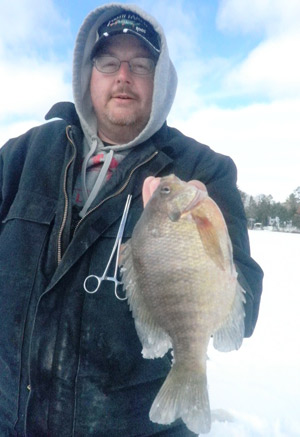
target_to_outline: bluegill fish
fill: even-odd
[[[169,424],[181,417],[188,428],[195,433],[208,433],[211,427],[211,414],[207,388],[206,361],[208,344],[212,335],[215,348],[224,352],[240,348],[244,335],[244,293],[237,280],[237,275],[233,260],[231,243],[223,216],[215,202],[208,196],[206,192],[171,175],[161,179],[160,184],[147,204],[133,231],[132,238],[124,245],[122,257],[123,270],[123,280],[130,308],[134,318],[136,330],[143,347],[142,353],[144,358],[162,357],[172,347],[174,358],[172,367],[153,403],[150,412],[150,420],[162,424]]]

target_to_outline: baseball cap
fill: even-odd
[[[100,26],[97,31],[97,39],[91,53],[91,59],[95,56],[99,48],[107,37],[118,34],[131,34],[141,39],[151,51],[154,55],[158,56],[160,52],[160,39],[158,33],[154,29],[152,25],[137,14],[130,11],[124,11],[111,18]]]

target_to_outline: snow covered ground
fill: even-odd
[[[221,353],[209,346],[208,379],[211,409],[224,409],[233,416],[234,422],[214,422],[208,437],[300,437],[300,280],[299,276],[300,266],[300,234],[290,234],[265,231],[249,231],[253,258],[261,265],[265,273],[264,288],[258,322],[253,337],[245,340],[239,352]]]

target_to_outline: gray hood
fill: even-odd
[[[84,21],[79,31],[75,45],[73,71],[73,90],[75,106],[78,114],[85,137],[86,153],[93,153],[100,150],[104,147],[101,141],[97,135],[97,121],[92,107],[89,88],[92,66],[90,58],[91,51],[96,41],[97,30],[100,25],[118,13],[122,10],[129,10],[138,14],[152,25],[161,38],[161,52],[156,67],[154,81],[152,108],[149,121],[143,130],[135,139],[126,144],[120,145],[106,146],[104,150],[122,151],[137,145],[151,137],[155,132],[159,130],[165,121],[170,110],[175,96],[177,81],[177,77],[175,69],[169,57],[168,49],[166,39],[162,28],[158,22],[151,16],[135,5],[115,3],[100,7],[91,12]]]

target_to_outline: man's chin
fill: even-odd
[[[137,119],[136,115],[132,114],[123,114],[120,113],[116,114],[110,114],[108,118],[111,123],[117,126],[129,126],[133,125],[137,123]]]

